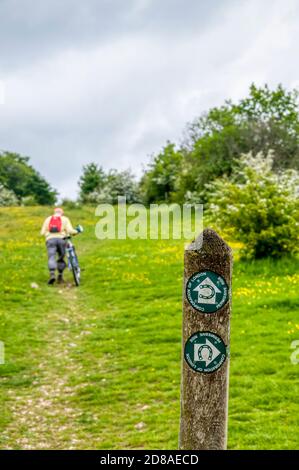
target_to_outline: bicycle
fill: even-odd
[[[81,270],[80,268],[78,259],[75,248],[71,240],[72,236],[68,236],[63,238],[66,242],[66,253],[68,261],[68,266],[69,270],[71,270],[73,274],[75,285],[78,286],[80,285],[80,280]]]

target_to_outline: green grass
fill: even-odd
[[[0,210],[1,294],[0,340],[5,341],[6,363],[0,366],[1,378],[1,449],[69,449],[176,449],[178,441],[181,344],[181,316],[183,241],[148,241],[144,240],[98,241],[94,234],[96,219],[92,209],[68,211],[73,223],[83,223],[86,232],[75,240],[81,263],[84,269],[81,288],[71,287],[71,274],[67,274],[68,285],[48,287],[44,242],[38,235],[43,219],[48,213],[46,209],[38,207]],[[299,449],[298,434],[298,367],[290,363],[291,341],[299,338],[299,287],[298,260],[284,260],[273,262],[267,260],[250,263],[234,262],[229,417],[229,449]],[[30,283],[37,283],[39,288],[33,289]]]

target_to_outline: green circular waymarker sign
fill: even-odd
[[[221,337],[211,332],[204,331],[206,332],[198,332],[189,337],[185,345],[184,356],[186,361],[190,367],[192,369],[197,372],[206,373],[210,373],[215,371],[220,368],[223,363],[224,363],[227,356],[227,349]]]
[[[205,271],[194,273],[189,279],[186,286],[186,295],[189,302],[195,309],[203,313],[211,314],[217,311],[224,306],[228,299],[229,295],[228,287],[223,277],[212,271]]]

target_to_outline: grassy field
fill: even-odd
[[[86,232],[75,240],[83,270],[83,286],[73,288],[70,272],[66,276],[68,283],[64,286],[47,287],[46,251],[39,232],[43,219],[48,213],[46,208],[8,208],[0,210],[1,291],[0,340],[5,341],[6,363],[0,366],[1,378],[1,449],[177,449],[179,415],[181,336],[181,315],[183,241],[148,241],[144,240],[98,241],[94,234],[96,219],[92,209],[72,210],[68,213],[74,224],[83,223]],[[245,263],[235,261],[233,287],[233,313],[231,331],[231,363],[229,417],[229,449],[299,449],[298,417],[299,413],[298,365],[290,364],[291,341],[299,338],[299,260],[282,260],[276,263],[268,261]]]

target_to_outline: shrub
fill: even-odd
[[[103,203],[118,204],[118,197],[125,196],[127,204],[138,202],[140,201],[138,186],[133,175],[130,170],[119,171],[115,170],[110,170],[106,177],[105,183],[103,188],[91,192],[86,196],[85,201],[86,203],[95,204]]]
[[[19,203],[18,199],[13,191],[6,188],[2,185],[0,183],[0,206],[3,207],[11,206],[15,206],[19,205]]]
[[[77,209],[82,207],[81,203],[79,201],[73,200],[69,198],[63,198],[59,204],[62,207],[67,210]]]
[[[266,157],[261,153],[254,156],[250,153],[242,156],[237,163],[230,180],[227,176],[217,180],[205,186],[206,197],[208,197],[208,214],[221,229],[232,232],[235,238],[244,243],[243,256],[248,258],[279,257],[286,254],[292,255],[298,252],[299,206],[299,173],[294,170],[285,170],[278,174],[273,172],[273,153],[269,152]]]
[[[21,203],[24,206],[37,206],[38,204],[35,197],[33,196],[26,196],[22,198]]]

